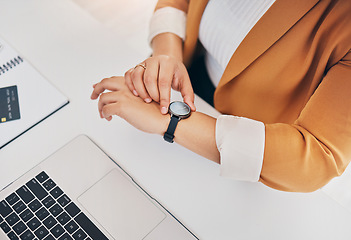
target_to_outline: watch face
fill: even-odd
[[[175,115],[181,117],[185,117],[189,116],[189,115],[191,111],[190,107],[185,103],[184,102],[176,101],[177,102],[172,102],[169,107],[170,112]]]

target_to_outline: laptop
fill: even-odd
[[[97,240],[114,239],[137,240],[141,239],[150,240],[160,239],[175,240],[198,239],[195,235],[191,232],[166,209],[135,182],[132,177],[98,147],[91,139],[84,135],[80,135],[67,144],[29,171],[0,191],[0,239],[41,239],[50,240],[54,239],[65,240],[76,239]]]

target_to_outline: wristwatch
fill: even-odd
[[[170,143],[173,143],[174,133],[178,123],[181,119],[184,119],[189,117],[191,113],[191,109],[190,108],[186,103],[178,101],[175,101],[169,104],[169,112],[171,116],[169,125],[164,135],[164,140],[165,140]]]

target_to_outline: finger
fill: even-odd
[[[105,91],[106,90],[115,91],[120,90],[122,86],[121,84],[124,79],[123,77],[113,77],[109,78],[106,78],[104,79],[100,82],[96,84],[93,91],[91,95],[91,99],[97,99],[99,95]]]
[[[160,96],[160,105],[161,113],[163,114],[167,114],[168,112],[168,108],[170,101],[170,97],[171,85],[173,80],[174,72],[174,67],[171,65],[169,65],[165,62],[160,62],[160,67],[158,79],[159,92]]]
[[[118,112],[119,106],[121,104],[117,103],[113,103],[105,105],[102,109],[102,115],[109,121],[111,120],[113,115],[118,115],[119,110]]]
[[[109,93],[105,93],[101,94],[98,104],[98,110],[101,118],[102,118],[106,117],[102,114],[102,110],[104,106],[108,104],[115,103],[119,100],[118,99],[119,92],[107,92]]]
[[[194,93],[189,76],[187,75],[186,75],[179,81],[181,85],[180,87],[180,91],[183,98],[184,102],[188,104],[192,111],[196,111],[196,108],[194,102]]]
[[[149,95],[154,101],[159,102],[160,97],[159,95],[158,82],[157,80],[159,68],[159,61],[155,59],[151,58],[146,61],[147,67],[144,72],[144,84],[147,91]]]
[[[104,78],[102,81],[93,85],[93,89],[94,88],[92,93],[91,95],[91,99],[97,99],[100,94],[105,91],[105,90],[101,84],[100,83],[105,80]],[[99,83],[101,85],[99,86]],[[100,87],[96,87],[98,86]]]
[[[150,102],[152,101],[151,98],[147,92],[145,88],[144,81],[143,82],[144,74],[144,68],[140,66],[138,66],[132,71],[131,76],[131,78],[136,91],[141,98],[146,102]]]
[[[133,72],[134,68],[130,69],[126,72],[124,76],[125,76],[125,81],[127,86],[132,93],[136,96],[138,96],[138,94],[136,90],[135,89],[134,85],[132,81],[131,74]]]

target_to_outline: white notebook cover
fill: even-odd
[[[1,103],[0,116],[0,149],[19,136],[64,106],[69,103],[68,99],[43,77],[30,63],[26,61],[24,57],[19,54],[4,40],[0,38],[0,92],[3,96],[0,96]],[[4,109],[4,103],[11,110],[11,104],[7,105],[9,98],[4,102],[5,97],[4,92],[10,87],[15,88],[12,86],[16,86],[17,90],[20,118],[15,120],[10,120],[8,116],[4,118],[4,114],[7,114],[8,109]]]

